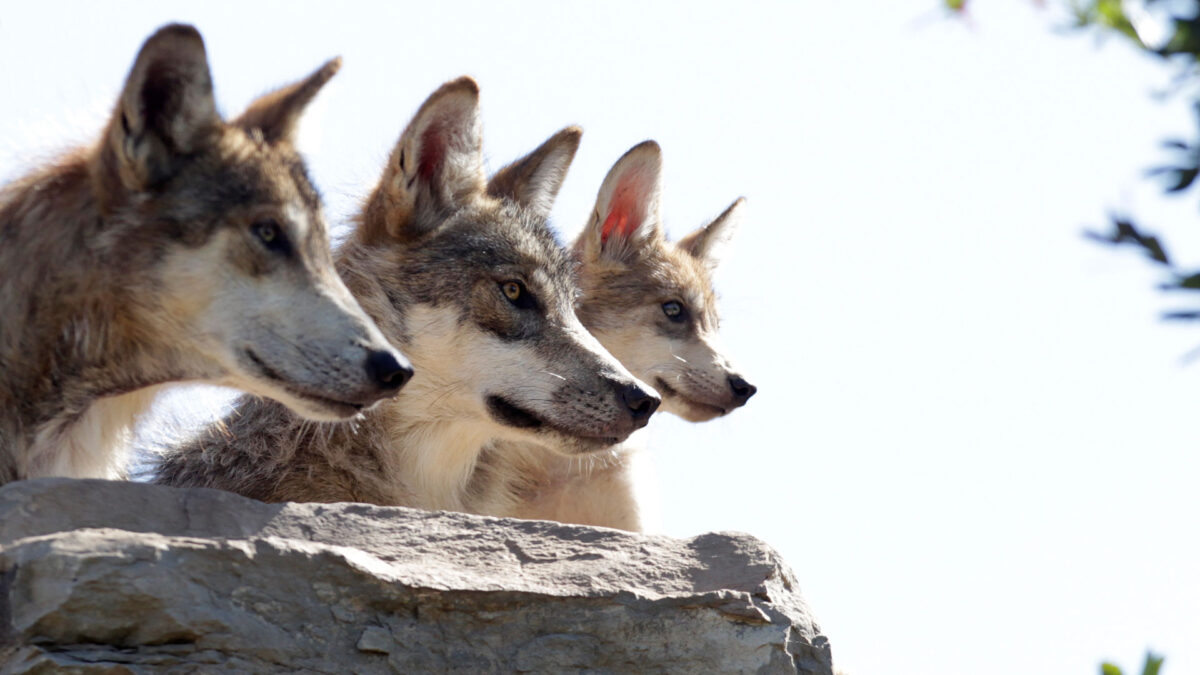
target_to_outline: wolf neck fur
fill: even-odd
[[[392,483],[403,487],[403,505],[432,509],[462,510],[467,486],[480,454],[495,430],[489,422],[479,418],[481,412],[459,399],[464,383],[435,375],[438,370],[416,363],[417,376],[394,398],[366,413],[366,424],[376,425],[381,433],[359,435],[383,447],[372,448],[380,464],[394,473]],[[455,321],[444,313],[411,297],[391,297],[381,281],[389,275],[405,275],[404,262],[394,259],[383,265],[381,258],[365,253],[359,242],[352,238],[335,253],[336,264],[351,292],[381,329],[409,354],[427,354],[430,359],[437,360],[429,345],[444,345],[450,338],[445,323]],[[396,289],[403,288],[404,284],[388,284]]]
[[[409,493],[416,503],[406,505],[429,509],[463,510],[466,487],[474,470],[480,454],[489,437],[487,430],[483,425],[473,424],[468,420],[413,416],[405,406],[415,404],[402,394],[397,400],[386,403],[387,409],[383,414],[386,436],[393,451],[394,466],[401,484],[407,484]]]
[[[156,359],[150,345],[133,330],[129,315],[131,309],[122,292],[134,281],[127,278],[128,254],[118,259],[107,242],[115,226],[102,219],[91,182],[87,154],[76,153],[49,169],[13,184],[0,193],[0,266],[8,271],[0,282],[0,306],[10,321],[0,335],[0,399],[7,441],[28,451],[16,453],[27,460],[15,469],[22,478],[76,468],[66,475],[112,477],[116,467],[110,460],[138,416],[149,406],[151,395],[133,395],[136,391],[171,379],[150,366]],[[78,458],[88,455],[87,443],[98,444],[89,451],[97,457],[81,466]],[[42,267],[31,267],[26,260],[42,261]]]

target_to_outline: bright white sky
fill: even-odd
[[[1180,359],[1200,342],[1200,326],[1167,326],[1155,317],[1172,300],[1153,291],[1154,273],[1134,255],[1096,246],[1080,237],[1085,225],[1103,225],[1108,208],[1126,208],[1171,231],[1177,251],[1200,253],[1195,199],[1167,201],[1140,174],[1164,158],[1156,144],[1168,135],[1189,136],[1195,128],[1187,104],[1154,101],[1170,73],[1122,45],[1054,32],[1055,16],[1026,2],[976,0],[971,24],[942,20],[934,0],[754,4],[536,3],[326,3],[83,4],[18,3],[0,15],[0,174],[12,178],[42,150],[89,138],[99,127],[143,38],[170,19],[194,22],[206,37],[219,103],[230,116],[257,94],[307,73],[331,55],[342,54],[346,63],[306,121],[304,147],[336,221],[352,210],[416,106],[441,82],[467,72],[483,86],[486,148],[494,170],[569,123],[585,127],[584,141],[554,214],[565,237],[574,237],[610,164],[635,142],[652,137],[664,146],[667,227],[677,238],[745,194],[751,214],[719,279],[728,349],[761,391],[745,410],[703,426],[657,418],[647,441],[658,468],[664,531],[678,536],[723,529],[747,530],[771,543],[791,562],[843,668],[853,674],[1095,673],[1104,657],[1134,669],[1148,646],[1167,655],[1166,675],[1200,672],[1200,543],[1195,398],[1200,372]]]

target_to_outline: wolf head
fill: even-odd
[[[580,303],[579,317],[597,339],[633,373],[656,388],[663,397],[663,408],[691,421],[706,421],[744,405],[757,390],[730,366],[717,344],[719,320],[710,273],[719,260],[720,249],[735,228],[745,200],[739,198],[721,215],[673,245],[664,238],[659,217],[661,150],[654,141],[647,141],[629,150],[612,168],[601,186],[592,216],[573,246],[581,265],[580,274],[583,297]]]
[[[341,420],[396,392],[412,374],[406,360],[391,346],[351,296],[334,270],[320,200],[292,143],[300,113],[341,65],[336,58],[299,82],[262,97],[231,123],[223,121],[216,111],[204,45],[198,31],[188,26],[170,25],[149,37],[138,55],[105,132],[91,170],[105,226],[100,245],[128,253],[131,269],[143,270],[131,308],[142,342],[166,346],[170,368],[192,379],[207,379],[279,400],[308,419]]]
[[[397,405],[408,415],[482,429],[486,437],[541,441],[571,453],[611,446],[645,424],[660,400],[606,352],[582,326],[573,311],[577,293],[571,261],[546,225],[547,216],[578,146],[581,131],[572,127],[558,132],[535,151],[499,171],[489,182],[484,178],[478,85],[466,77],[444,84],[421,107],[394,147],[380,182],[367,201],[358,229],[340,253],[339,268],[368,311],[416,364],[418,375]]]

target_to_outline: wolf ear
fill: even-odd
[[[127,189],[138,190],[149,188],[174,174],[182,160],[208,143],[222,122],[215,109],[212,85],[204,44],[200,34],[191,26],[173,24],[161,28],[144,43],[135,61],[106,132],[106,159],[115,160],[113,168]]]
[[[661,149],[655,141],[645,141],[631,149],[613,165],[601,186],[591,218],[576,243],[576,250],[587,259],[595,260],[602,257],[623,262],[631,261],[647,243],[662,239],[659,210],[661,187]]]
[[[482,134],[479,107],[479,86],[472,78],[465,76],[442,85],[424,102],[401,136],[392,152],[380,183],[369,199],[364,215],[362,235],[371,240],[383,235],[409,240],[424,236],[442,220],[438,215],[456,209],[485,192],[482,150]]]
[[[283,141],[293,142],[299,120],[306,107],[329,80],[337,73],[341,66],[341,58],[337,57],[327,62],[317,70],[302,80],[265,95],[253,102],[233,123],[249,132],[254,129],[259,129],[265,141],[272,144]]]
[[[686,236],[677,243],[677,247],[687,252],[713,269],[718,265],[727,246],[733,235],[739,228],[745,212],[745,197],[739,197],[721,214],[711,222]]]
[[[506,198],[534,211],[544,218],[548,217],[572,161],[578,149],[583,130],[576,126],[571,126],[561,130],[528,155],[504,167],[489,180],[487,191],[493,197]]]

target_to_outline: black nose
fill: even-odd
[[[392,351],[370,351],[367,357],[365,365],[368,377],[381,388],[385,390],[395,390],[403,386],[414,375],[411,367],[401,363]]]
[[[620,392],[620,398],[629,410],[636,429],[644,426],[661,402],[659,398],[634,385],[629,385],[622,388]]]
[[[736,408],[743,405],[757,392],[757,388],[738,375],[732,375],[728,379],[732,392]]]

